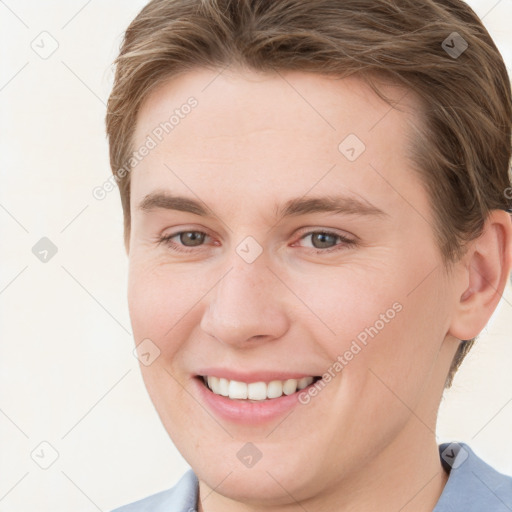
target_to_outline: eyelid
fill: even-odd
[[[313,247],[303,247],[318,254],[327,253],[342,249],[344,247],[355,246],[358,242],[358,238],[353,235],[348,236],[330,228],[306,227],[299,231],[298,238],[290,246],[294,246],[300,241],[309,236],[320,233],[338,238],[340,242],[331,247],[318,249]],[[157,240],[158,246],[162,243],[166,244],[173,250],[177,252],[188,253],[194,252],[205,248],[206,243],[196,246],[187,246],[170,240],[184,233],[191,233],[189,232],[204,234],[206,238],[215,239],[208,232],[202,229],[186,228],[180,230],[166,234],[158,235]]]
[[[350,233],[343,231],[337,230],[333,228],[326,228],[313,226],[300,229],[296,236],[298,240],[303,238],[308,235],[316,233],[322,233],[337,236],[344,240],[349,241],[355,243],[359,241],[358,237]]]
[[[357,245],[357,241],[335,231],[324,229],[312,229],[314,230],[309,230],[299,236],[298,240],[291,245],[295,246],[304,239],[319,233],[334,237],[338,241],[333,246],[324,248],[306,247],[302,247],[309,252],[319,255],[325,255],[348,249]]]
[[[170,238],[174,237],[183,233],[195,232],[204,234],[210,238],[214,238],[207,229],[203,227],[199,227],[189,226],[185,225],[184,227],[181,226],[173,228],[168,227],[163,230],[157,235],[156,239],[166,238]]]
[[[205,239],[209,238],[210,239],[215,239],[208,232],[201,229],[181,229],[175,232],[165,233],[157,236],[156,240],[158,244],[167,242],[171,244],[170,240],[182,234],[187,233],[197,233],[205,235]],[[195,247],[188,247],[181,244],[176,244],[175,242],[171,242],[182,247],[184,247],[189,249],[193,249]],[[195,246],[198,247],[203,247],[201,246]]]

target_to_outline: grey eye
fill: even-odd
[[[196,231],[190,231],[188,232],[183,232],[179,234],[179,238],[180,242],[185,246],[190,247],[201,245],[204,241],[206,234]]]
[[[312,245],[316,248],[329,248],[335,245],[337,240],[339,236],[327,233],[317,232],[319,233],[314,233],[310,234],[311,238]]]

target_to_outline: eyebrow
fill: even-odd
[[[280,207],[276,206],[274,211],[277,219],[288,217],[314,213],[351,214],[365,216],[387,216],[387,213],[368,202],[353,197],[343,196],[324,196],[308,198],[301,197],[289,200]],[[137,208],[147,213],[156,209],[175,210],[190,213],[201,216],[213,216],[211,211],[200,201],[187,197],[174,195],[167,192],[156,192],[146,195]]]

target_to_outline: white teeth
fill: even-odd
[[[220,378],[219,380],[219,384],[218,393],[223,396],[229,396],[229,382],[228,380],[224,378]]]
[[[290,395],[310,385],[314,379],[313,377],[304,377],[300,379],[288,379],[284,381],[278,380],[271,381],[267,383],[263,382],[246,383],[213,376],[209,376],[203,379],[213,393],[234,399],[245,399],[261,401],[267,399],[280,398],[283,394]]]
[[[265,400],[267,397],[267,385],[263,382],[252,383],[248,384],[248,398],[255,400]]]
[[[282,381],[276,380],[274,380],[269,383],[267,387],[267,396],[269,399],[281,397],[283,393],[283,386]]]
[[[305,377],[298,380],[297,387],[299,390],[303,389],[309,385],[312,381],[310,377]]]
[[[216,389],[218,393],[219,383],[219,378],[214,376],[208,376],[208,383],[211,389]]]
[[[229,398],[234,399],[247,399],[248,389],[248,385],[242,382],[231,380],[229,383]]]
[[[297,390],[297,380],[295,379],[290,379],[286,380],[283,386],[283,393],[287,395],[289,395],[293,393]]]

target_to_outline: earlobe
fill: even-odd
[[[461,263],[465,266],[458,275],[459,287],[456,282],[458,300],[453,315],[449,333],[457,338],[462,340],[475,338],[484,328],[497,306],[502,295],[507,282],[512,264],[512,224],[510,214],[502,210],[492,210],[488,216],[481,236],[469,244],[468,250]]]

